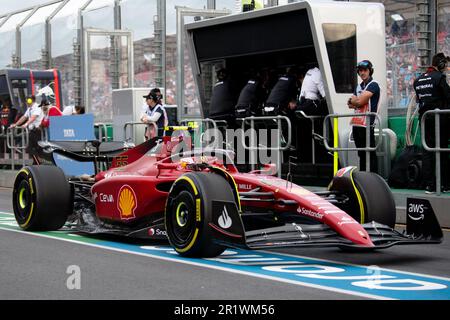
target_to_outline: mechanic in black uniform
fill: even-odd
[[[301,82],[302,76],[300,70],[295,66],[290,68],[286,74],[280,77],[275,85],[272,89],[267,99],[264,109],[264,114],[272,114],[277,115],[281,113],[285,113],[289,110],[296,107],[296,103],[299,91],[299,87],[301,87],[300,80]]]
[[[235,116],[236,96],[236,92],[226,69],[222,68],[216,72],[218,81],[213,88],[211,99],[209,117],[214,120],[223,120],[227,121],[229,128],[234,128],[235,124]]]
[[[287,73],[278,78],[278,80],[272,89],[267,99],[263,109],[263,115],[280,115],[288,117],[291,123],[291,132],[292,136],[290,148],[284,152],[285,159],[289,159],[289,158],[295,150],[295,146],[297,146],[296,127],[298,127],[297,122],[297,118],[295,114],[295,109],[297,105],[297,100],[303,77],[303,74],[297,66],[292,66],[287,71]],[[287,141],[288,139],[288,128],[286,122],[282,120],[281,124],[282,128],[282,140]],[[272,129],[270,126],[266,129]]]
[[[251,72],[251,75],[246,85],[242,89],[239,96],[236,106],[236,118],[243,118],[245,117],[259,115],[262,105],[267,97],[264,90],[260,75],[254,72]]]
[[[414,89],[416,93],[416,98],[419,104],[419,119],[421,124],[423,115],[427,110],[442,109],[450,109],[450,88],[447,82],[445,72],[448,66],[450,58],[442,53],[438,53],[432,59],[432,65],[414,81]],[[435,178],[435,153],[423,150],[423,175],[426,193],[432,193],[436,191]],[[450,188],[450,168],[449,153],[443,152],[441,155],[442,192],[448,192]],[[449,131],[448,126],[450,123],[448,115],[440,114],[440,148],[448,148]],[[426,126],[425,139],[428,146],[435,147],[435,115],[429,115],[425,120],[425,128]]]

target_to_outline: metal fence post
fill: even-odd
[[[378,141],[374,147],[371,147],[370,142],[370,128],[368,125],[366,128],[366,148],[340,148],[335,146],[333,147],[330,146],[327,140],[328,132],[327,123],[328,119],[333,119],[344,118],[355,117],[355,113],[350,113],[348,114],[332,114],[328,115],[324,118],[323,129],[323,140],[325,148],[329,151],[335,152],[344,151],[346,152],[351,151],[364,151],[366,154],[366,171],[370,171],[370,152],[375,152],[380,146],[382,142],[383,136],[382,130],[379,131]],[[381,129],[381,122],[380,118],[378,114],[373,112],[364,113],[358,114],[356,116],[375,117],[375,120],[380,128]]]
[[[422,115],[421,122],[421,134],[422,146],[426,151],[435,153],[435,175],[436,193],[438,196],[441,195],[441,161],[440,156],[442,152],[450,152],[450,148],[441,148],[440,143],[440,123],[439,119],[441,114],[450,115],[450,110],[445,110],[436,109],[427,111]],[[428,146],[425,138],[426,126],[426,117],[433,114],[434,114],[435,120],[435,148]]]
[[[440,148],[440,117],[439,113],[435,113],[435,143],[437,148],[436,153],[435,159],[436,163],[436,170],[435,168],[436,176],[436,194],[439,195],[441,194],[441,164],[440,153],[441,155]]]

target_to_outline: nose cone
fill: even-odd
[[[374,245],[370,238],[370,237],[366,230],[358,223],[355,223],[351,224],[342,224],[338,230],[339,233],[356,244],[369,247],[374,247]]]
[[[326,223],[333,229],[342,236],[347,239],[358,245],[370,247],[373,247],[374,245],[370,238],[369,234],[367,232],[360,223],[342,211],[341,213],[337,213],[333,215],[329,214],[325,216],[326,218]]]

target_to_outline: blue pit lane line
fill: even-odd
[[[340,293],[375,299],[426,300],[450,300],[450,279],[446,278],[413,273],[370,266],[355,265],[334,261],[262,251],[254,251],[235,249],[230,249],[220,256],[212,259],[200,259],[184,258],[180,256],[169,246],[146,246],[96,239],[62,231],[50,232],[25,232],[18,227],[13,216],[9,213],[0,213],[0,229],[60,240],[98,248],[143,256],[245,275]]]

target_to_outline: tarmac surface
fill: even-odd
[[[110,238],[98,243],[86,237],[74,236],[75,241],[44,235],[23,232],[16,228],[4,228],[0,223],[0,299],[120,299],[221,300],[225,299],[238,300],[250,299],[265,300],[301,300],[394,299],[450,299],[448,288],[438,294],[439,286],[428,292],[422,289],[404,295],[397,295],[401,290],[397,288],[390,293],[376,290],[365,291],[354,286],[349,289],[340,285],[305,281],[265,275],[247,267],[237,267],[233,264],[198,260],[194,262],[179,259],[174,255],[156,255],[158,249],[167,247],[166,243],[145,242],[119,245],[120,240]],[[394,272],[394,276],[380,276],[387,279],[404,276],[423,276],[432,282],[441,281],[441,288],[450,286],[450,232],[444,230],[444,243],[437,245],[418,245],[393,247],[387,250],[365,253],[346,253],[334,248],[294,249],[273,251],[264,255],[262,259],[278,261],[284,259],[297,261],[298,265],[312,260],[319,276],[326,267],[350,269],[357,265],[371,271],[374,266]],[[0,210],[4,216],[12,218],[11,189],[0,188]],[[70,287],[72,271],[71,266],[79,267],[79,289]],[[247,251],[239,254],[257,265],[260,260],[258,251]],[[269,262],[263,269],[269,270],[274,264]],[[150,254],[142,253],[145,247],[150,248]],[[278,268],[283,273],[288,269]]]

